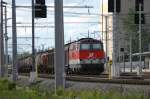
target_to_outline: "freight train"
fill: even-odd
[[[99,74],[103,72],[104,71],[105,53],[103,49],[103,43],[99,40],[98,40],[91,38],[83,38],[76,41],[69,43],[65,45],[65,69],[67,73],[78,73],[95,74]],[[35,62],[39,73],[54,73],[54,49],[52,49],[45,52],[39,53],[38,52],[35,58]],[[25,57],[27,58],[23,58],[18,61],[18,68],[19,72],[24,73],[30,72],[32,68],[32,57]]]

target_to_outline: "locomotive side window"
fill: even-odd
[[[92,48],[93,50],[97,50],[102,49],[102,48],[101,44],[92,44]]]
[[[83,50],[89,50],[90,48],[90,44],[81,44],[81,45],[80,49]]]

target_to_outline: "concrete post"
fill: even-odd
[[[116,25],[117,21],[116,23],[116,15],[117,17],[116,13],[117,15],[116,8],[116,0],[114,0],[114,7],[113,20],[113,53],[112,57],[113,55],[112,59],[113,57],[112,61],[113,59],[112,70],[111,68],[112,72],[112,78],[119,76],[118,73],[118,72],[117,68],[118,70],[117,66],[116,61],[117,63],[117,51],[116,53],[117,47],[117,43],[116,45],[117,41],[117,36],[116,38],[117,35],[116,28],[117,30]]]
[[[64,28],[63,13],[63,0],[55,0],[55,52],[56,50],[55,59],[55,89],[57,89],[61,87],[62,88],[66,87],[65,86],[65,75],[64,64],[65,66],[64,59]]]
[[[35,28],[34,24],[35,12],[34,4],[34,0],[32,0],[31,4],[32,6],[32,71],[30,73],[30,77],[29,82],[32,83],[36,81],[37,75],[35,64]]]
[[[13,62],[12,66],[13,64],[12,71],[12,77],[13,75],[12,80],[15,81],[18,79],[18,75],[16,74],[18,74],[17,67],[17,37],[16,24],[16,1],[14,0],[12,0],[12,42],[13,50],[12,48],[13,54],[12,52]]]

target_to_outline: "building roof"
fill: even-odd
[[[150,56],[150,51],[148,52],[137,53],[131,54],[134,56],[142,55],[143,56]]]

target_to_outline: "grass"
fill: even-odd
[[[73,90],[65,90],[61,89],[61,88],[57,90],[57,96],[54,91],[48,91],[40,90],[38,86],[36,85],[33,86],[29,88],[16,88],[16,85],[14,83],[10,82],[7,80],[0,80],[0,99],[149,99],[150,97],[143,96],[145,95],[140,92],[137,92],[125,94],[120,92],[117,92],[112,90],[107,92],[103,92],[96,90],[83,90],[79,91]]]

